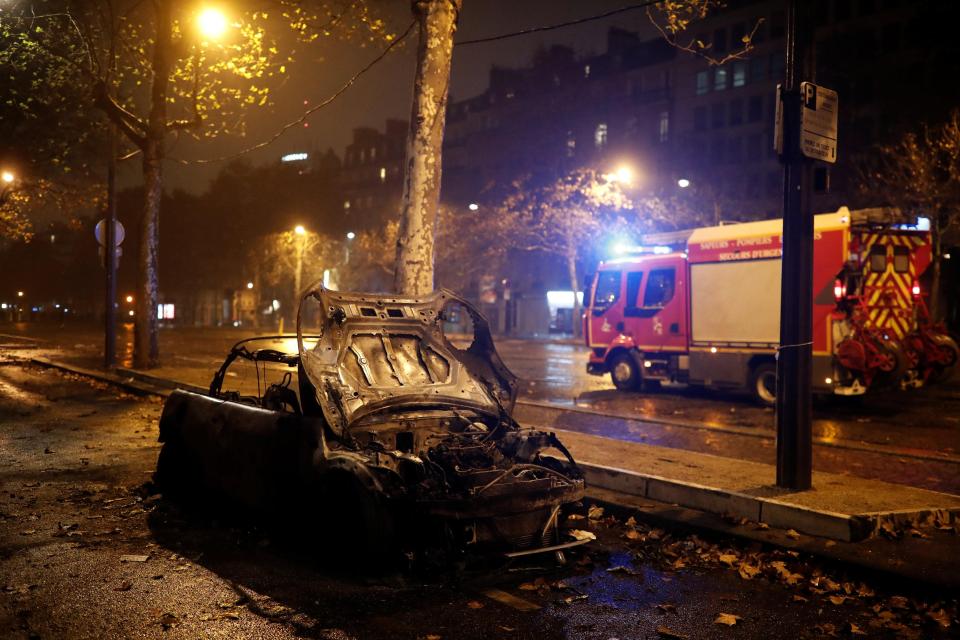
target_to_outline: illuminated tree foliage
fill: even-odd
[[[917,131],[909,132],[896,142],[879,146],[874,153],[862,160],[860,168],[860,189],[872,199],[897,208],[908,215],[925,217],[930,220],[934,259],[931,289],[931,313],[936,319],[940,315],[942,240],[945,235],[960,230],[960,110],[954,110],[945,122],[936,126],[924,125]]]
[[[544,187],[536,188],[524,182],[517,183],[515,192],[506,198],[497,211],[497,217],[511,233],[505,235],[516,249],[542,252],[562,259],[567,268],[571,290],[576,291],[580,289],[578,262],[590,246],[610,230],[627,226],[625,216],[632,215],[632,202],[614,176],[599,173],[593,170],[580,169],[563,176]],[[580,317],[579,302],[575,296],[573,313],[575,319]],[[573,329],[579,334],[579,325],[575,320]]]
[[[731,60],[742,58],[753,49],[753,39],[763,19],[757,21],[750,32],[743,35],[740,43],[730,43],[730,51],[722,54],[714,49],[714,42],[689,35],[689,27],[704,19],[711,13],[726,6],[724,0],[665,0],[647,7],[646,12],[650,21],[668,43],[677,48],[702,58],[712,65],[721,65]]]
[[[75,219],[98,204],[102,194],[103,152],[104,148],[102,131],[89,125],[99,117],[91,103],[89,87],[69,68],[47,64],[46,53],[31,40],[29,35],[13,28],[0,12],[0,76],[4,89],[0,97],[0,169],[14,176],[14,181],[0,183],[0,239],[30,239],[34,219],[46,213],[51,219],[66,216]]]
[[[263,4],[241,1],[230,4],[230,15],[203,18],[204,7],[196,3],[171,0],[56,0],[25,5],[4,14],[4,29],[44,54],[46,64],[83,79],[97,107],[104,112],[143,164],[144,200],[140,224],[137,329],[135,336],[135,366],[152,367],[159,363],[158,323],[154,312],[158,299],[159,218],[167,144],[177,135],[205,138],[229,132],[243,134],[247,110],[269,104],[271,83],[286,74],[294,49],[280,50],[280,34],[291,28],[306,41],[336,31],[346,31],[350,37],[385,37],[385,26],[360,2],[282,2],[271,5],[277,12],[262,9]],[[324,17],[341,16],[319,29]]]

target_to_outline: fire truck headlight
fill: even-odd
[[[918,282],[914,282],[911,291],[913,296],[915,297],[919,297],[921,293],[921,289],[919,284]]]

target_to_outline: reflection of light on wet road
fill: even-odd
[[[817,437],[817,441],[825,443],[833,443],[840,437],[841,431],[840,426],[831,421],[818,421],[816,425]]]

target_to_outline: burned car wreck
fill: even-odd
[[[338,541],[384,553],[434,550],[522,555],[559,550],[584,542],[562,528],[561,507],[583,497],[584,479],[569,452],[553,433],[522,428],[511,418],[518,382],[497,354],[486,320],[470,303],[446,289],[417,299],[329,290],[318,284],[304,293],[299,310],[296,348],[252,348],[259,341],[283,343],[281,336],[244,340],[233,348],[205,394],[179,390],[169,395],[160,420],[160,439],[163,444],[155,478],[164,492],[185,495],[209,494],[251,512],[269,516],[299,514],[312,516]],[[237,360],[253,361],[257,371],[257,395],[223,390],[228,368]],[[444,328],[457,313],[473,326],[462,349],[449,339]],[[261,370],[279,375],[280,382],[260,385]]]

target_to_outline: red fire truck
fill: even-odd
[[[609,372],[617,389],[657,388],[665,380],[713,388],[749,391],[763,404],[773,404],[779,334],[782,220],[763,221],[703,228],[675,234],[676,248],[601,262],[592,285],[584,318],[584,334],[591,351],[586,371],[599,375]],[[844,207],[834,213],[815,215],[812,384],[815,392],[857,396],[872,388],[894,383],[917,386],[948,374],[957,361],[958,347],[942,326],[930,322],[918,280],[931,262],[930,233],[896,221],[896,213],[886,209],[849,210]]]

